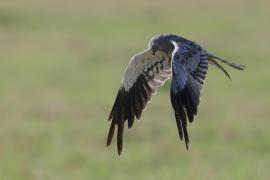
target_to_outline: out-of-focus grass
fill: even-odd
[[[270,37],[269,10],[269,1],[226,1],[220,2],[209,0],[201,2],[190,1],[186,2],[145,1],[127,2],[123,0],[113,2],[91,1],[24,1],[0,1],[0,143],[0,179],[173,179],[177,178],[190,179],[269,179],[270,156],[269,109],[270,109],[269,58]],[[189,127],[191,141],[190,150],[186,151],[183,143],[180,143],[169,99],[169,81],[154,98],[140,121],[135,122],[133,129],[126,129],[123,156],[117,157],[115,143],[109,148],[104,147],[109,124],[106,120],[126,66],[131,56],[145,48],[151,36],[164,32],[176,33],[199,42],[210,51],[223,57],[246,65],[247,69],[243,73],[228,68],[234,81],[227,80],[223,74],[210,67],[198,116]]]

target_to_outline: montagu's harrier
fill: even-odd
[[[226,76],[230,78],[228,72],[218,63],[221,62],[239,70],[243,70],[245,66],[229,62],[210,53],[198,44],[194,42],[179,36],[171,34],[163,34],[153,37],[150,41],[147,49],[133,56],[127,68],[108,120],[112,120],[107,140],[107,147],[111,144],[116,125],[117,127],[117,144],[118,154],[121,155],[123,144],[123,134],[125,121],[127,121],[128,127],[132,128],[135,118],[140,119],[142,112],[151,98],[152,94],[156,94],[158,87],[163,85],[165,81],[172,77],[170,92],[171,103],[173,107],[177,126],[181,141],[183,137],[187,148],[188,148],[189,139],[187,129],[187,121],[192,122],[197,112],[202,90],[202,88],[207,71],[209,63],[217,67],[224,72]]]

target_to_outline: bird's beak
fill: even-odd
[[[150,50],[152,50],[152,54],[155,55],[155,54],[157,50],[157,49],[158,48],[154,47]]]

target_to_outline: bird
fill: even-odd
[[[170,94],[171,104],[173,109],[179,136],[182,142],[183,138],[187,149],[188,149],[189,139],[187,128],[188,123],[193,122],[194,118],[197,114],[202,92],[202,89],[207,72],[209,63],[219,69],[231,80],[229,73],[220,63],[226,64],[238,70],[244,70],[245,66],[240,64],[233,63],[219,57],[209,52],[197,43],[181,36],[166,33],[157,35],[151,38],[148,44],[148,48],[137,54],[132,57],[127,67],[108,119],[111,123],[108,134],[107,141],[107,147],[111,144],[116,127],[117,125],[117,147],[118,155],[121,154],[123,147],[123,134],[126,121],[128,128],[132,128],[135,119],[139,120],[148,103],[150,102],[152,95],[156,94],[159,87],[163,85],[165,81],[171,78]]]

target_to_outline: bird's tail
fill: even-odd
[[[230,62],[214,55],[212,54],[208,54],[208,59],[209,63],[215,66],[221,70],[229,79],[231,79],[229,74],[226,69],[225,69],[217,62],[219,61],[228,65],[231,67],[232,67],[239,70],[244,70],[245,66],[240,64],[236,64],[232,62]]]

